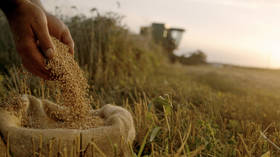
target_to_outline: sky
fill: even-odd
[[[149,25],[153,22],[162,22],[171,27],[179,27],[187,30],[184,35],[179,48],[176,52],[177,55],[187,54],[196,50],[202,50],[207,54],[209,62],[215,62],[232,64],[244,66],[248,66],[270,68],[280,68],[280,0],[101,0],[42,0],[44,5],[49,12],[54,12],[56,5],[60,8],[62,13],[70,16],[79,13],[89,14],[90,8],[97,8],[102,13],[112,11],[124,16],[123,23],[127,25],[132,32],[138,33],[141,26]],[[77,6],[75,10],[71,9],[72,6]]]

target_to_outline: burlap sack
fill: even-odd
[[[0,157],[7,157],[6,150],[7,152],[6,147],[6,146],[4,142],[0,136]]]
[[[88,157],[94,156],[98,157],[108,156],[106,157],[122,156],[127,157],[132,156],[132,152],[130,146],[135,137],[135,130],[131,114],[123,108],[111,105],[106,105],[100,109],[93,112],[93,116],[99,116],[105,120],[105,125],[101,127],[84,130],[72,129],[56,129],[54,124],[59,122],[49,117],[46,108],[49,110],[56,109],[63,109],[51,102],[46,100],[41,100],[31,96],[24,96],[21,98],[24,102],[24,112],[29,112],[31,109],[35,114],[31,116],[35,120],[39,121],[42,129],[25,128],[21,127],[21,117],[18,117],[3,109],[0,110],[0,132],[7,148],[3,149],[0,149],[2,151],[7,150],[14,157],[46,156],[50,157],[54,156],[75,157],[83,156]],[[6,152],[0,152],[3,154]]]

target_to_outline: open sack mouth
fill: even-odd
[[[111,105],[106,105],[100,109],[92,112],[96,125],[98,121],[103,121],[92,128],[76,129],[63,128],[63,122],[49,116],[51,112],[50,110],[61,107],[47,100],[43,100],[30,96],[24,95],[19,98],[23,103],[22,108],[17,108],[22,114],[16,113],[16,114],[4,108],[0,110],[0,132],[7,148],[6,150],[14,157],[29,157],[35,154],[45,156],[55,156],[59,155],[68,156],[90,156],[94,155],[103,156],[131,156],[130,144],[131,144],[135,137],[135,130],[131,114],[123,108]],[[28,122],[23,121],[24,116],[22,116],[25,112],[29,112]],[[33,121],[35,124],[28,124],[29,121]],[[21,124],[26,122],[26,126]],[[32,125],[37,126],[32,128]]]

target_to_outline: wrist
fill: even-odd
[[[7,0],[9,1],[1,2],[0,1],[0,6],[4,13],[7,17],[11,16],[12,13],[16,11],[15,10],[21,6],[27,4],[25,3],[29,3],[25,0]]]

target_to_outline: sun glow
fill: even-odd
[[[268,42],[263,44],[262,49],[261,49],[267,58],[267,66],[270,68],[280,68],[280,48],[279,41],[270,41]]]

